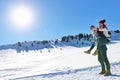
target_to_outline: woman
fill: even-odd
[[[105,24],[105,20],[101,20],[100,22],[99,20],[99,28],[97,30],[98,36],[97,34],[98,38],[98,43],[97,47],[98,53],[98,61],[100,62],[102,69],[100,73],[98,74],[105,74],[103,75],[107,76],[111,75],[110,66],[110,64],[107,57],[107,50],[106,43],[108,43],[110,36],[108,35],[108,31],[106,25]]]
[[[98,28],[100,32],[102,32],[104,34],[103,37],[107,38],[108,43],[110,40],[110,36],[108,32],[108,29],[105,24],[106,20],[102,20],[100,21],[99,22],[99,28]]]

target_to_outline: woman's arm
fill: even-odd
[[[100,29],[99,30],[99,31],[103,31],[103,34],[108,38],[111,36],[108,34],[108,30],[106,28],[102,28]]]

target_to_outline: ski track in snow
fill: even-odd
[[[10,80],[24,80],[22,79],[29,80],[120,80],[120,70],[119,72],[120,66],[120,62],[118,62],[110,64],[113,66],[111,66],[112,72],[113,74],[110,76],[104,77],[106,76],[100,75],[98,75],[98,71],[100,71],[100,66],[89,67],[89,68],[78,69],[65,71],[61,71],[56,73],[52,73],[37,75],[29,76],[20,78],[12,79]]]
[[[98,75],[99,71],[100,73],[100,68],[99,64],[97,60],[97,55],[95,58],[94,56],[83,53],[83,51],[88,49],[89,47],[78,48],[76,47],[64,47],[63,50],[58,49],[54,49],[50,52],[46,49],[43,50],[43,53],[40,53],[40,51],[36,51],[36,52],[33,51],[25,53],[26,52],[20,53],[19,54],[14,50],[1,50],[0,53],[0,80],[120,80],[120,57],[119,59],[120,53],[120,42],[119,40],[117,41],[112,41],[111,44],[108,44],[108,57],[110,61],[111,64],[112,74],[111,76],[105,77],[102,75]],[[92,54],[94,51],[93,49]]]

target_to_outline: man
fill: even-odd
[[[92,33],[93,37],[92,42],[93,42],[89,50],[85,51],[84,52],[88,54],[90,54],[92,50],[97,44],[97,36],[96,38],[97,34],[97,30],[93,24],[91,27],[90,25],[90,30],[92,30]],[[93,54],[94,56],[98,55],[98,51],[97,48]]]

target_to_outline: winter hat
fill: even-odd
[[[101,20],[98,22],[104,24],[106,22],[105,18],[104,20]]]

